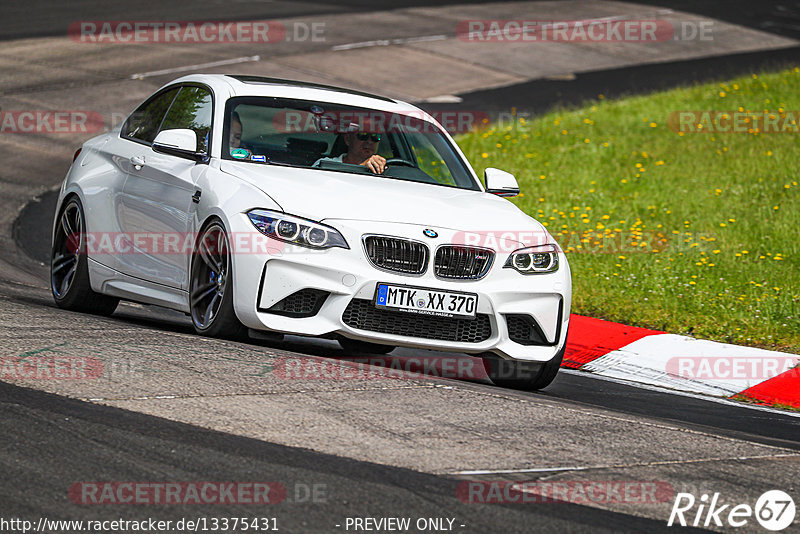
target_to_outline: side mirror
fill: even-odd
[[[513,197],[519,195],[520,191],[517,181],[513,174],[494,168],[487,168],[485,171],[485,184],[487,192],[502,197]]]
[[[197,152],[197,139],[196,134],[193,130],[187,129],[170,129],[159,132],[153,142],[152,147],[154,151],[183,158],[192,160],[198,162],[204,162],[208,161],[208,154]]]

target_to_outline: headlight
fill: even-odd
[[[558,256],[558,249],[554,244],[543,245],[516,250],[509,257],[503,268],[512,268],[523,274],[529,274],[548,273],[557,271],[559,267]]]
[[[272,238],[297,245],[315,249],[324,249],[338,247],[350,249],[344,238],[336,229],[326,225],[280,212],[262,209],[254,209],[247,213],[253,225],[262,233]]]

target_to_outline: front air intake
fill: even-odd
[[[452,245],[444,245],[437,249],[434,263],[436,276],[443,279],[476,280],[483,278],[489,271],[494,259],[494,250],[475,247]]]
[[[425,244],[415,241],[396,237],[371,235],[364,237],[363,241],[366,254],[372,264],[376,267],[383,270],[412,275],[422,275],[427,269],[429,250]]]

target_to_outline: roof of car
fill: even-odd
[[[284,98],[341,104],[387,112],[410,114],[426,120],[436,121],[428,113],[412,104],[371,93],[318,83],[258,76],[240,75],[202,74],[198,73],[184,76],[168,83],[164,87],[178,83],[203,83],[221,89],[225,87],[231,96],[258,96]]]
[[[233,78],[241,82],[251,84],[288,85],[304,88],[311,88],[344,93],[371,98],[393,103],[399,103],[396,100],[383,96],[361,91],[331,85],[309,82],[268,77],[247,75],[227,75],[228,77]]]

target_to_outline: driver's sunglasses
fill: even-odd
[[[372,134],[365,132],[360,132],[355,135],[359,141],[365,141],[369,139],[373,142],[381,142],[381,134]]]

